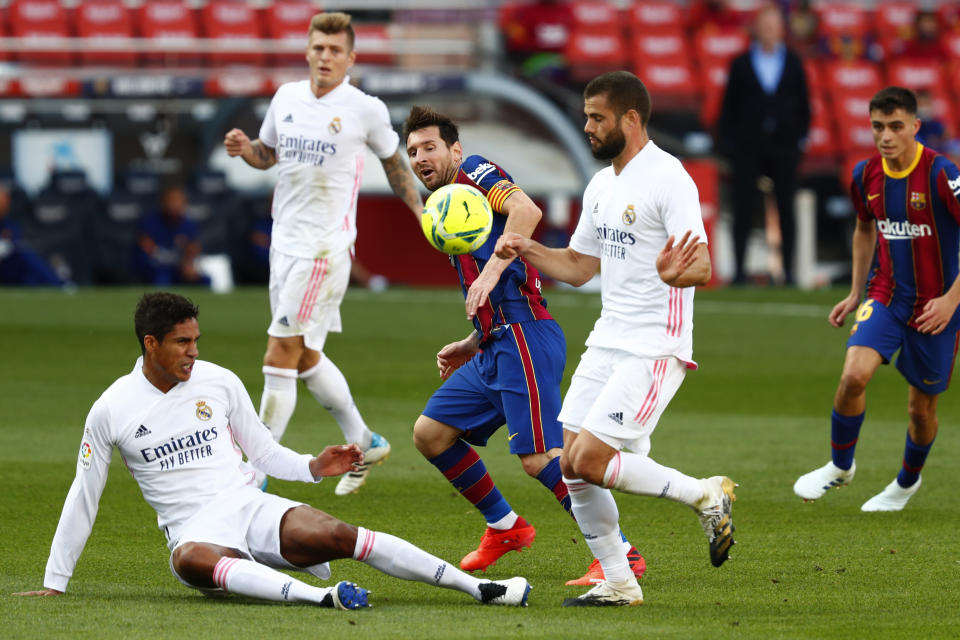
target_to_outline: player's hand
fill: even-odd
[[[477,353],[479,349],[474,338],[472,336],[447,345],[440,350],[437,355],[437,364],[441,379],[446,380],[452,375],[454,371],[467,362]]]
[[[499,274],[494,275],[485,269],[469,287],[465,301],[466,316],[468,320],[472,320],[476,316],[477,310],[487,302],[489,294],[494,288],[499,280]]]
[[[699,240],[699,236],[691,236],[692,231],[687,231],[678,243],[674,245],[675,237],[671,234],[656,260],[656,267],[661,279],[668,284],[672,283],[687,270],[696,259],[697,247]]]
[[[363,452],[355,442],[350,444],[327,446],[320,454],[310,461],[310,470],[315,478],[343,475],[348,471],[357,469],[363,462]]]
[[[835,305],[828,316],[828,322],[833,326],[838,328],[843,326],[846,317],[857,309],[860,303],[859,296],[855,293],[851,293],[848,297],[842,300]]]
[[[27,597],[40,596],[54,596],[61,595],[63,592],[53,589],[43,589],[45,590],[31,591],[22,592],[18,592],[11,594],[14,596],[23,596]]]
[[[250,139],[241,129],[234,128],[225,135],[224,141],[224,145],[229,156],[232,157],[241,156],[245,148],[250,145]]]
[[[528,250],[532,243],[530,239],[513,232],[509,232],[503,234],[497,241],[494,252],[496,256],[502,259],[511,260],[524,253]]]
[[[957,303],[952,301],[945,295],[929,300],[924,307],[923,311],[917,319],[917,330],[921,333],[936,335],[943,332],[952,318],[957,308]]]

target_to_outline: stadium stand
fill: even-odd
[[[199,37],[198,21],[194,11],[178,0],[153,0],[145,3],[136,11],[138,18],[138,31],[140,36],[157,47],[145,53],[144,58],[148,64],[165,66],[198,64],[203,62],[203,56],[197,52],[195,46]]]
[[[262,37],[259,18],[255,9],[247,3],[216,0],[206,4],[201,11],[201,24],[206,38],[215,42],[229,44],[232,50],[228,52],[213,51],[210,56],[210,60],[213,65],[247,64],[261,66],[266,63],[266,55],[257,41]],[[238,51],[238,45],[244,51]]]
[[[20,62],[39,65],[58,65],[65,66],[73,63],[73,54],[56,45],[57,39],[66,38],[71,35],[66,11],[58,0],[13,0],[8,7],[8,17],[11,35],[22,40],[22,45],[15,55],[15,59]]]
[[[93,0],[79,3],[73,12],[77,36],[86,40],[91,45],[80,53],[80,63],[87,65],[137,66],[139,54],[123,42],[133,37],[133,21],[129,9],[119,0]]]

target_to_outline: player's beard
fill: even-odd
[[[616,125],[608,135],[607,139],[602,142],[596,147],[591,146],[592,155],[599,160],[605,161],[614,159],[622,153],[626,145],[626,140],[621,128],[619,118]]]

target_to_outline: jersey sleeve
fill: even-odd
[[[699,236],[698,242],[706,244],[708,241],[703,222],[698,189],[690,175],[678,163],[677,170],[661,183],[661,211],[663,223],[668,236],[672,234],[678,242],[688,230],[692,236]]]
[[[239,378],[229,370],[224,370],[230,399],[230,412],[228,417],[233,434],[252,465],[269,475],[278,479],[308,482],[320,482],[310,473],[309,464],[312,456],[298,453],[276,442],[269,431],[260,420],[247,392]]]
[[[863,181],[864,170],[866,165],[866,161],[862,161],[855,166],[852,173],[850,187],[850,198],[858,219],[865,222],[874,219],[874,217],[866,203],[864,186]]]
[[[65,591],[79,557],[91,532],[98,510],[99,503],[107,478],[113,446],[110,436],[108,410],[99,400],[92,408],[87,418],[79,451],[75,477],[67,495],[53,540],[45,571],[44,588]]]
[[[960,171],[954,163],[950,162],[945,162],[936,177],[937,194],[953,218],[960,224],[960,183]]]
[[[278,137],[276,128],[275,113],[275,107],[279,93],[283,90],[282,87],[272,99],[262,122],[258,137],[262,143],[271,148],[276,149],[278,142]]]
[[[590,182],[584,192],[580,217],[569,243],[569,247],[579,253],[599,258],[601,254],[601,243],[597,235],[594,217],[598,204],[595,196],[596,190],[595,180]]]
[[[379,158],[386,159],[395,154],[399,145],[399,136],[393,128],[391,124],[387,107],[380,99],[371,98],[370,108],[364,110],[364,118],[367,129],[367,145]]]
[[[492,210],[498,213],[502,212],[503,205],[507,198],[515,192],[522,190],[513,182],[511,176],[503,169],[494,163],[479,155],[472,155],[464,159],[458,172],[457,182],[473,186],[481,191],[487,198]]]

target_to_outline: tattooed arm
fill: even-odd
[[[415,184],[414,177],[407,164],[402,151],[399,147],[394,155],[381,161],[388,181],[394,193],[403,201],[419,220],[423,206],[421,198]]]
[[[245,133],[238,129],[233,129],[225,135],[224,145],[230,157],[241,156],[246,163],[255,168],[265,170],[277,163],[276,153],[274,149],[266,145],[258,139],[251,141]]]

